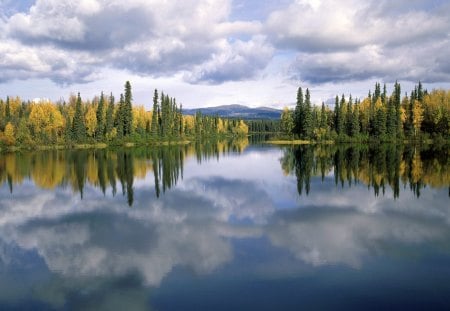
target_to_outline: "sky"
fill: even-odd
[[[403,92],[410,91],[420,79],[426,88],[450,88],[450,1],[446,0],[281,0],[275,1],[253,0],[121,0],[0,0],[0,98],[19,95],[22,99],[47,98],[54,100],[65,99],[79,91],[83,98],[92,98],[102,91],[119,96],[127,79],[132,83],[134,102],[150,108],[154,89],[164,91],[188,108],[236,104],[279,108],[295,105],[297,87],[310,88],[313,103],[318,104],[343,93],[357,97],[364,97],[376,82],[386,83],[390,92],[395,81],[401,82]]]

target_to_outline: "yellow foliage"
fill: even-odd
[[[65,166],[66,163],[64,159],[59,156],[59,153],[49,153],[47,154],[36,154],[33,160],[33,164],[31,174],[32,178],[36,185],[42,188],[47,189],[54,189],[63,182],[66,173]]]
[[[217,126],[219,135],[220,134],[224,133],[226,132],[226,128],[222,119],[220,117],[218,120],[218,124]]]
[[[421,103],[417,100],[414,101],[413,112],[413,124],[415,132],[416,133],[418,133],[420,130],[421,125],[423,120],[423,112],[424,110]]]
[[[146,111],[144,106],[136,106],[138,107],[133,107],[133,112],[132,110],[133,115],[133,119],[132,121],[133,125],[133,129],[136,130],[139,126],[139,128],[144,129],[146,128],[146,122],[151,120],[151,118],[149,118],[149,113]]]
[[[13,125],[12,125],[9,121],[5,127],[4,134],[4,140],[7,145],[14,145],[15,143],[15,130]]]
[[[195,119],[194,116],[188,115],[184,116],[183,117],[184,124],[185,126],[186,132],[188,132],[192,133],[194,130]]]
[[[106,133],[106,138],[109,140],[114,140],[112,139],[116,138],[117,134],[117,130],[114,126],[110,132]]]
[[[29,123],[33,129],[36,134],[45,134],[49,137],[55,134],[61,137],[65,124],[65,120],[61,113],[54,104],[48,102],[43,103],[35,103],[31,104],[31,110],[29,118]]]
[[[91,104],[88,108],[88,109],[85,116],[86,131],[89,137],[94,137],[97,126],[97,122],[96,111],[95,107],[92,105]]]

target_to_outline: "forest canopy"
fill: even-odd
[[[146,143],[166,141],[181,141],[185,139],[201,139],[209,137],[232,136],[245,136],[248,132],[248,127],[242,120],[236,119],[229,120],[220,118],[216,116],[203,116],[200,112],[193,116],[185,116],[182,112],[182,105],[178,105],[176,99],[162,92],[154,91],[152,111],[147,111],[144,106],[134,105],[130,81],[126,81],[124,88],[124,93],[120,94],[118,103],[112,94],[106,95],[102,92],[91,100],[83,100],[80,93],[70,96],[67,102],[63,100],[54,103],[47,100],[23,102],[19,97],[0,99],[0,145],[7,146],[65,145],[102,143],[111,144],[121,144],[127,142]]]
[[[401,86],[396,81],[392,93],[388,95],[385,84],[382,90],[380,83],[376,83],[374,92],[369,91],[368,96],[362,99],[353,99],[351,95],[347,98],[344,94],[336,97],[333,111],[323,103],[320,107],[311,105],[309,89],[298,88],[296,105],[294,110],[285,108],[281,116],[280,124],[281,130],[286,136],[310,140],[361,141],[375,140],[380,141],[389,141],[433,139],[448,139],[450,135],[450,90],[437,89],[430,92],[424,90],[420,82],[410,94],[401,95]]]

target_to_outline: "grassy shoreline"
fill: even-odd
[[[450,144],[450,140],[443,140],[445,141],[429,139],[419,140],[408,140],[392,141],[370,140],[351,141],[351,140],[346,141],[334,140],[327,140],[317,141],[311,140],[291,139],[293,140],[285,139],[275,139],[273,140],[269,140],[265,142],[266,144],[279,145],[308,145],[315,144],[324,145],[329,145],[336,144],[334,145],[347,144],[369,144],[367,145],[376,144],[390,144],[394,143],[407,144],[427,144],[425,145],[434,144],[443,144],[445,145]]]
[[[31,151],[59,150],[71,150],[94,149],[102,149],[118,147],[123,147],[127,148],[147,146],[159,146],[182,145],[186,145],[191,143],[191,140],[181,140],[177,141],[152,141],[143,143],[141,142],[124,142],[119,144],[117,143],[110,144],[104,143],[95,143],[73,144],[66,144],[44,145],[34,145],[36,146],[22,145],[14,146],[0,147],[0,153],[5,152]]]
[[[336,142],[329,140],[331,141],[322,141],[316,142],[318,141],[302,140],[298,139],[295,139],[291,140],[270,140],[265,142],[266,144],[281,145],[300,145],[319,144],[335,144]]]

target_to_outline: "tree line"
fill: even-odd
[[[117,103],[113,94],[106,95],[102,92],[91,100],[82,100],[80,93],[70,96],[68,101],[62,100],[55,103],[45,100],[35,102],[23,101],[18,97],[12,98],[8,96],[5,100],[0,99],[0,145],[6,146],[66,145],[102,143],[113,144],[120,144],[128,142],[147,143],[166,141],[180,141],[186,139],[198,139],[223,136],[245,136],[248,132],[248,126],[241,120],[229,120],[214,116],[204,116],[199,113],[195,116],[182,115],[182,105],[178,105],[176,99],[156,90],[154,92],[152,109],[148,112],[144,106],[133,106],[133,99],[131,85],[128,80]]]
[[[303,94],[303,89],[299,87],[297,93],[297,99],[295,109],[284,108],[280,122],[281,131],[291,138],[298,138],[308,140],[366,141],[374,140],[383,141],[391,141],[433,139],[448,139],[450,135],[450,90],[444,90],[440,89],[429,92],[424,90],[420,81],[409,95],[405,93],[402,98],[400,84],[396,82],[391,95],[387,94],[385,83],[382,90],[380,83],[376,83],[374,92],[369,91],[368,96],[362,99],[353,99],[351,95],[347,98],[343,93],[341,97],[336,96],[333,110],[329,109],[323,102],[320,108],[311,104],[309,88]]]

